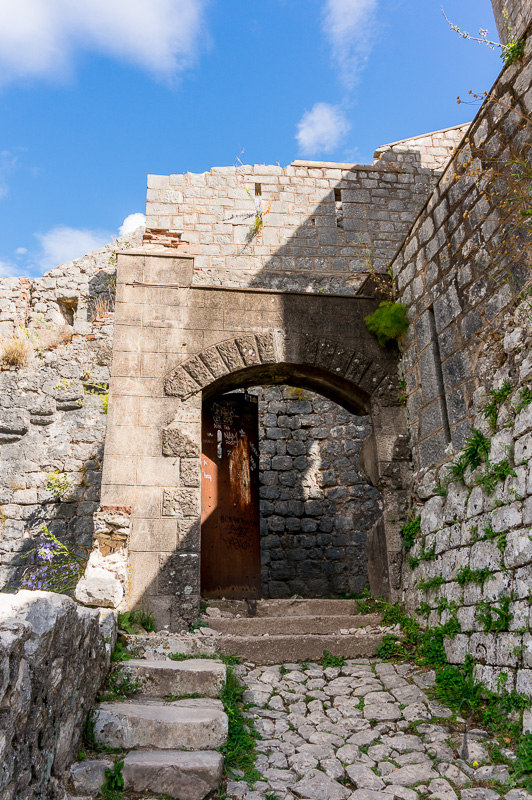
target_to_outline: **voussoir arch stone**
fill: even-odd
[[[375,392],[388,375],[386,368],[365,354],[338,341],[323,337],[315,337],[305,334],[287,337],[277,330],[268,333],[248,335],[225,340],[204,350],[182,363],[167,375],[164,382],[165,394],[185,400],[226,376],[243,371],[251,367],[291,364],[303,367],[310,367],[343,379],[370,396]]]

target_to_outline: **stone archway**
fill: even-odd
[[[393,597],[399,592],[401,546],[398,521],[403,514],[408,476],[408,454],[405,417],[398,403],[397,350],[381,348],[362,320],[378,306],[378,299],[245,288],[235,289],[193,285],[193,259],[129,252],[118,256],[117,301],[108,425],[105,448],[101,502],[107,506],[124,506],[131,509],[131,530],[128,548],[129,576],[125,604],[129,608],[144,602],[153,611],[159,623],[177,631],[198,617],[200,598],[200,477],[201,411],[203,399],[244,386],[289,383],[316,392],[355,413],[370,414],[373,432],[364,442],[361,465],[370,482],[382,493],[384,508],[382,519],[367,537],[371,591]]]
[[[350,410],[371,415],[373,431],[364,444],[362,455],[362,468],[371,483],[382,492],[384,505],[383,516],[368,534],[368,570],[372,593],[392,597],[399,589],[400,545],[395,521],[399,516],[405,483],[408,455],[404,417],[397,403],[396,381],[380,365],[370,361],[361,353],[331,339],[297,336],[288,342],[279,330],[266,335],[239,337],[221,342],[180,365],[165,378],[165,394],[178,397],[183,402],[208,398],[243,386],[293,383],[319,393]],[[191,438],[189,422],[179,419],[180,412],[163,432],[163,452],[168,456],[185,459],[192,468],[191,457],[198,462],[195,473],[199,471],[199,443]],[[174,489],[169,495],[183,506],[192,507],[198,489]],[[292,358],[291,363],[281,359]]]

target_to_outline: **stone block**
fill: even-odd
[[[522,524],[523,515],[522,512],[522,503],[519,501],[508,505],[497,508],[492,512],[491,517],[492,528],[496,532],[504,532],[517,527]]]
[[[189,752],[148,750],[129,753],[125,758],[123,772],[126,788],[141,793],[162,795],[179,800],[202,800],[217,788],[221,781],[223,773],[223,756],[219,753],[212,751]]]
[[[532,431],[532,405],[527,406],[529,407],[523,409],[516,417],[513,431],[516,438],[520,437]]]
[[[197,489],[191,488],[184,488],[180,489],[165,489],[163,493],[162,516],[173,516],[182,519],[195,517],[199,514],[200,506],[200,497]]]
[[[169,518],[156,520],[158,521],[135,518],[132,522],[132,527],[130,539],[130,550],[140,552],[171,552],[176,548],[180,529],[178,520]]]
[[[516,465],[523,463],[528,463],[532,457],[532,433],[529,433],[516,440],[515,444],[514,459]]]
[[[218,697],[225,683],[226,669],[224,663],[211,660],[190,659],[180,662],[167,660],[157,661],[142,659],[132,659],[121,664],[120,669],[121,674],[127,676],[132,680],[137,680],[141,682],[143,694],[153,698],[163,698],[167,696],[199,695],[212,698]]]
[[[506,547],[504,553],[504,562],[506,567],[510,569],[523,566],[532,562],[532,542],[530,539],[528,528],[523,530],[512,531],[508,534]]]
[[[228,728],[227,718],[219,701],[205,699],[193,700],[180,700],[172,703],[146,702],[101,703],[95,712],[94,731],[95,741],[100,744],[115,748],[127,749],[142,748],[153,748],[161,750],[214,750],[226,742]]]
[[[83,577],[78,583],[76,587],[75,594],[76,600],[84,605],[111,608],[117,608],[120,604],[124,596],[124,592],[121,580],[112,572],[101,566],[88,566]]]
[[[97,794],[100,790],[106,779],[105,773],[106,769],[112,769],[113,762],[111,758],[102,758],[100,759],[92,759],[73,764],[70,769],[70,777],[75,791],[84,794]]]
[[[170,554],[160,554],[158,563],[156,568],[157,592],[152,592],[161,595],[171,595],[184,597],[197,595],[199,591],[199,556],[195,554],[178,552]]]
[[[423,507],[421,513],[421,532],[425,535],[441,529],[444,521],[443,511],[445,502],[445,498],[438,496],[434,496],[427,501]]]

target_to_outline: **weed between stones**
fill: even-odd
[[[486,726],[493,734],[502,736],[504,741],[516,747],[516,760],[510,762],[510,786],[521,786],[532,790],[532,733],[522,734],[522,712],[531,706],[531,699],[505,687],[508,677],[503,671],[499,677],[497,692],[491,691],[475,677],[475,659],[469,654],[464,664],[458,666],[448,663],[444,646],[445,636],[452,638],[460,631],[460,626],[456,619],[451,619],[444,625],[423,630],[416,619],[407,615],[399,604],[386,608],[383,617],[384,624],[399,620],[403,635],[402,641],[390,634],[385,635],[377,650],[377,657],[386,660],[411,660],[420,665],[436,668],[436,682],[434,688],[426,691],[437,701],[447,706],[456,714],[465,714],[468,728],[473,724]],[[486,603],[480,604],[478,613],[488,630],[497,631],[507,630],[512,616],[509,611],[510,597],[502,597],[497,608]],[[507,764],[508,760],[499,750],[499,757]]]
[[[228,718],[228,737],[227,741],[220,750],[224,756],[226,772],[228,776],[234,775],[236,770],[243,772],[243,779],[253,788],[254,783],[263,779],[261,773],[254,768],[257,755],[256,741],[261,738],[250,718],[243,715],[249,706],[244,703],[243,696],[245,689],[232,668],[228,666],[227,671],[226,683],[220,697]]]

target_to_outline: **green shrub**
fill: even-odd
[[[399,638],[391,634],[385,634],[381,642],[377,647],[376,652],[376,657],[385,660],[389,660],[398,655],[398,648],[400,643]]]
[[[431,578],[425,579],[421,579],[416,583],[415,587],[421,591],[427,591],[434,588],[437,588],[443,584],[445,579],[441,576],[436,576]]]
[[[482,407],[483,416],[490,424],[493,429],[495,429],[499,411],[506,398],[513,392],[513,385],[509,380],[505,380],[500,388],[491,390],[487,393],[492,399]]]
[[[156,629],[152,614],[148,610],[142,609],[137,609],[132,611],[128,611],[118,614],[118,627],[130,634],[138,633],[134,626],[138,626],[142,628],[147,632],[155,632]]]
[[[379,305],[378,309],[371,315],[365,317],[364,321],[368,329],[377,336],[379,344],[384,347],[390,340],[396,340],[407,331],[409,324],[407,317],[407,308],[403,304],[390,301],[382,301]]]
[[[508,460],[504,460],[494,464],[488,463],[486,470],[484,473],[476,478],[476,484],[482,486],[488,495],[492,494],[496,487],[497,483],[502,482],[509,476],[516,477],[516,472],[510,464]]]
[[[251,719],[244,717],[245,706],[243,696],[245,688],[229,666],[225,685],[220,696],[228,720],[228,737],[226,743],[222,746],[221,751],[224,756],[225,766],[229,776],[233,776],[235,769],[244,772],[244,779],[251,785],[262,777],[255,767],[255,761],[257,756],[256,741],[261,738],[255,728]]]

